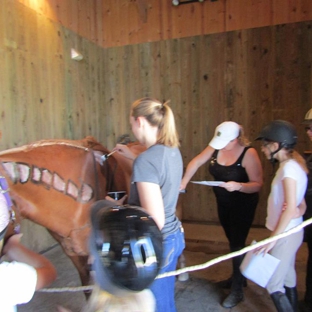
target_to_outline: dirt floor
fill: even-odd
[[[231,260],[227,260],[204,269],[189,273],[189,278],[185,281],[180,281],[177,277],[176,286],[176,304],[178,312],[188,312],[192,311],[201,312],[211,311],[256,312],[272,312],[276,311],[266,290],[250,281],[244,291],[245,295],[245,300],[232,309],[225,309],[220,304],[228,292],[219,288],[215,283],[228,277],[231,272]],[[85,303],[85,298],[82,291],[69,292],[65,289],[74,290],[73,287],[79,287],[80,283],[78,275],[70,260],[64,254],[58,245],[44,254],[56,265],[58,272],[58,278],[50,288],[60,292],[45,293],[43,292],[37,292],[31,302],[18,307],[18,312],[53,312],[57,311],[57,306],[60,305],[69,309],[73,312],[79,312]],[[221,228],[217,226],[210,226],[194,224],[184,224],[187,246],[184,254],[187,267],[205,263],[220,256],[228,253],[228,249],[226,241]],[[305,242],[301,247],[297,255],[296,266],[297,270],[299,299],[302,299],[304,294],[304,284],[307,253]],[[258,241],[267,237],[268,232],[264,229],[252,229],[249,236],[249,242],[255,239]]]

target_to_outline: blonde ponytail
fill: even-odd
[[[308,175],[309,172],[305,159],[296,151],[294,150],[289,150],[289,154],[291,159],[295,160]]]
[[[168,104],[170,102],[168,101],[163,104],[159,101],[155,99],[149,98],[143,98],[136,101],[132,104],[131,110],[131,114],[135,119],[141,116],[143,116],[152,126],[156,126],[158,129],[158,134],[157,143],[165,145],[171,147],[179,147],[179,139],[178,134],[176,130],[175,119],[172,111]]]

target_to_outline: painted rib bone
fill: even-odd
[[[18,162],[2,162],[3,166],[8,176],[13,184],[21,183],[23,184],[28,183],[32,183],[44,186],[48,190],[53,189],[62,193],[65,195],[70,197],[79,202],[86,203],[92,200],[94,193],[92,186],[82,181],[80,188],[71,180],[69,178],[67,181],[61,177],[58,173],[51,171],[45,168],[40,168],[36,166],[24,163]]]

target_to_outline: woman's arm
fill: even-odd
[[[17,234],[10,237],[6,243],[3,248],[3,252],[11,261],[15,261],[25,263],[35,268],[37,272],[37,279],[36,290],[40,289],[49,285],[56,279],[57,275],[56,269],[53,265],[48,259],[41,255],[32,251],[24,246],[20,242],[21,234]]]
[[[245,183],[242,183],[242,188],[241,186],[240,192],[248,193],[252,193],[260,191],[261,188],[263,183],[263,173],[261,164],[257,151],[253,148],[251,148],[247,150],[247,151],[242,164],[245,168],[249,179],[249,182]]]
[[[203,151],[191,160],[187,166],[186,170],[182,179],[180,187],[180,190],[185,189],[187,185],[200,166],[201,166],[208,161],[211,157],[214,151],[214,150],[211,146],[207,146]]]
[[[284,192],[285,201],[286,205],[286,209],[281,213],[278,223],[276,227],[272,233],[271,236],[282,233],[286,228],[291,220],[292,219],[296,216],[297,211],[296,198],[296,181],[289,177],[285,177],[282,181]]]
[[[283,233],[291,220],[291,219],[295,218],[297,213],[296,196],[296,182],[294,179],[287,177],[282,180],[283,187],[284,191],[284,196],[286,207],[286,209],[282,211],[278,222],[276,227],[271,233],[270,237],[274,236],[278,234]],[[259,250],[260,254],[262,252],[266,253],[270,251],[275,245],[276,241],[273,242],[268,244],[260,248]]]
[[[246,171],[248,176],[249,182],[243,183],[232,181],[220,185],[220,187],[224,187],[228,192],[239,191],[245,193],[254,193],[260,191],[263,183],[263,173],[261,163],[258,154],[254,148],[247,149],[247,151],[243,160],[242,164]]]
[[[114,151],[115,151],[121,155],[133,161],[137,156],[139,154],[135,154],[127,145],[121,144],[116,144],[116,145],[113,150]]]
[[[307,207],[306,204],[304,197],[300,204],[296,207],[296,213],[294,217],[295,218],[297,218],[303,216],[305,212]],[[282,211],[285,211],[287,208],[287,204],[285,203],[284,202]]]
[[[136,182],[137,188],[138,190],[141,207],[145,209],[149,215],[153,217],[160,230],[162,229],[165,223],[165,217],[164,206],[161,191],[159,185],[154,183],[146,182]]]

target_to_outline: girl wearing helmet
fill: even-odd
[[[307,185],[307,175],[308,171],[304,159],[294,150],[297,140],[296,132],[294,127],[291,123],[281,120],[276,120],[271,122],[262,129],[257,139],[262,141],[262,145],[261,149],[265,156],[273,163],[278,163],[279,165],[271,185],[271,190],[267,204],[267,213],[266,226],[271,232],[271,236],[274,236],[290,229],[302,223],[302,216],[306,207],[304,197]],[[266,287],[278,311],[296,311],[297,307],[296,273],[295,268],[295,261],[296,253],[302,242],[303,238],[303,229],[298,232],[265,245],[257,250],[257,253],[268,253],[281,260],[279,265]]]

